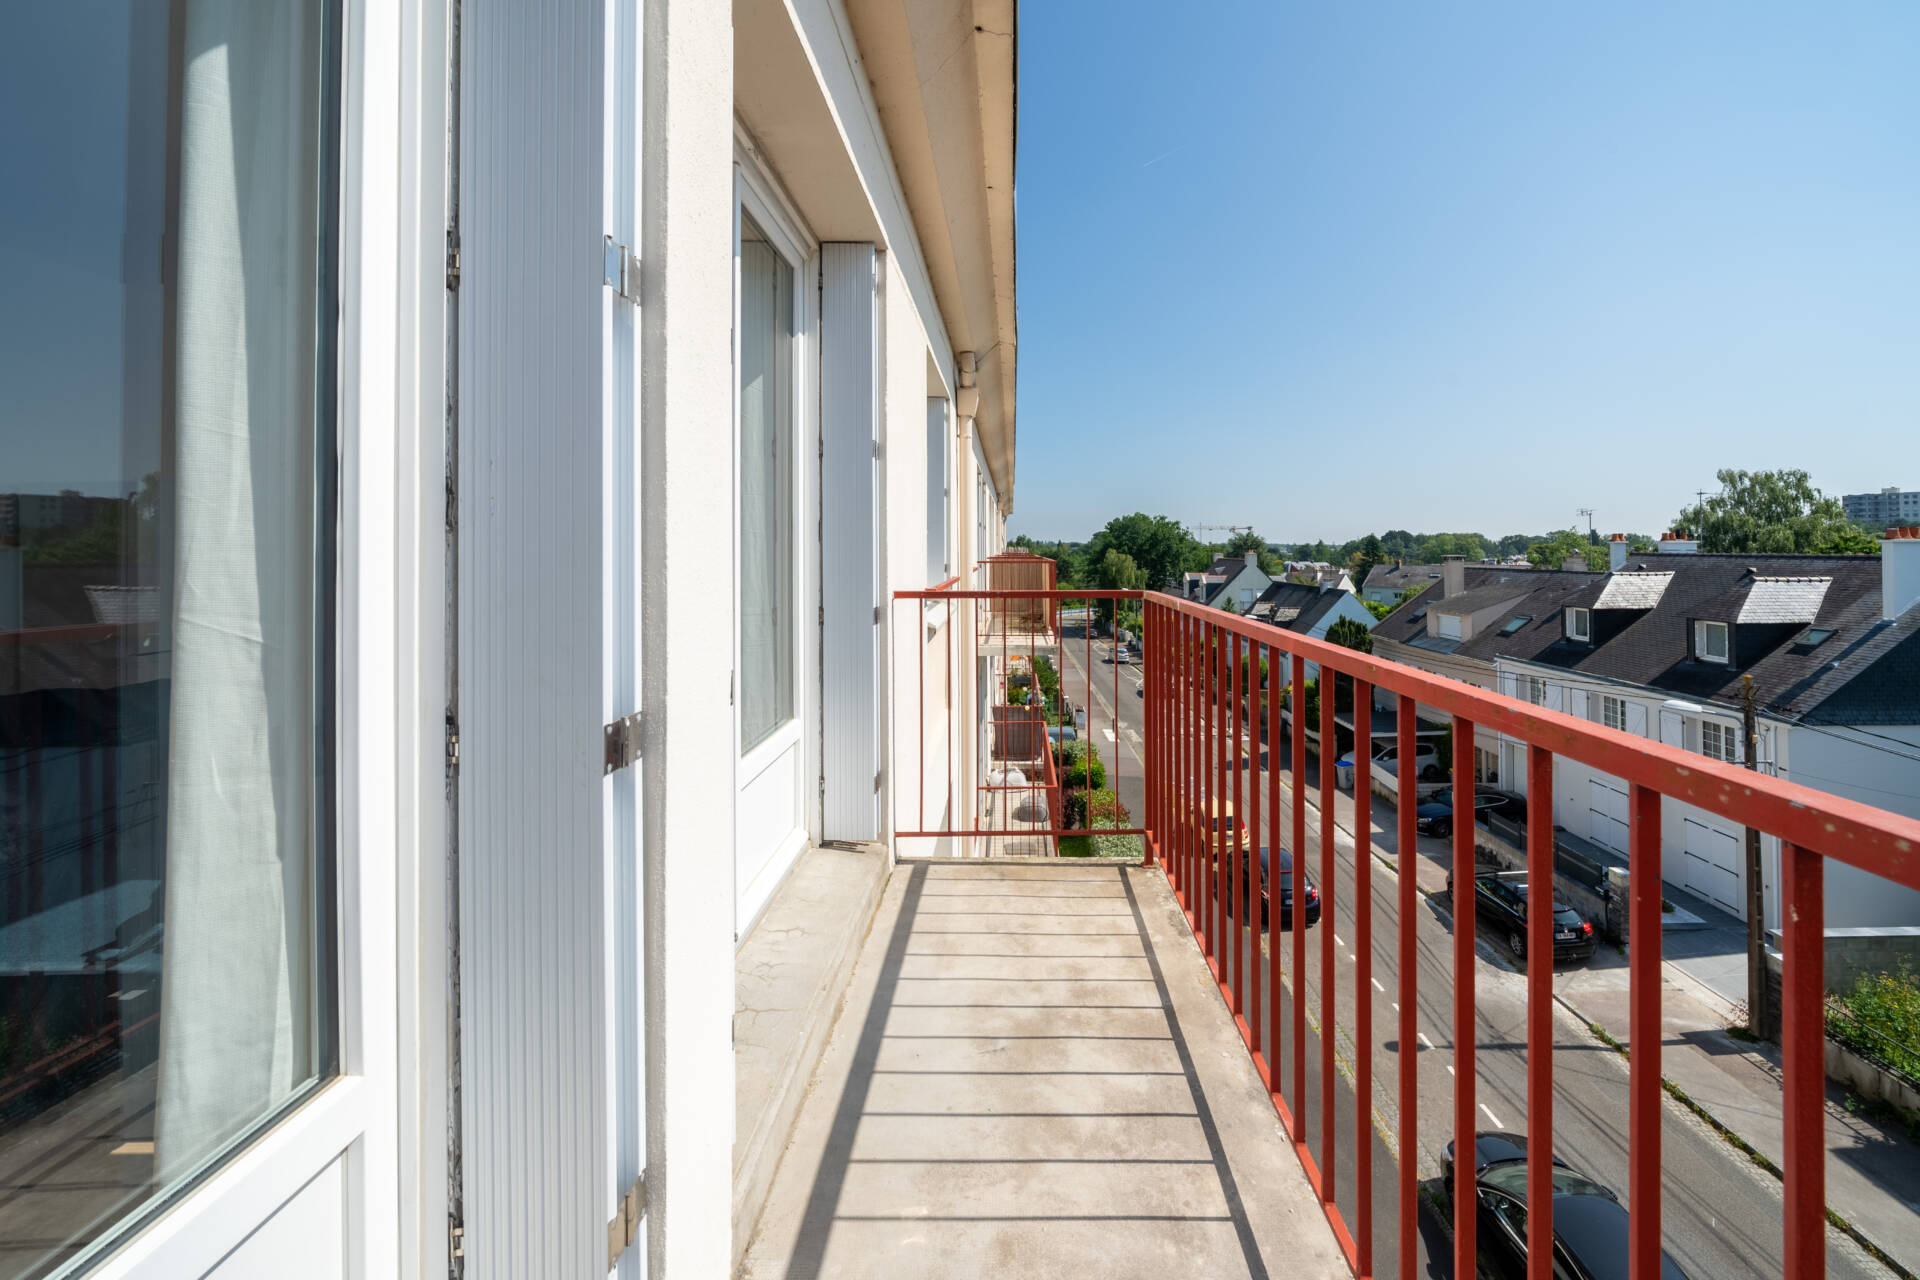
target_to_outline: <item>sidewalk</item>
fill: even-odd
[[[1677,959],[1662,959],[1662,1073],[1719,1125],[1779,1167],[1783,1157],[1782,1067],[1777,1045],[1736,1041],[1725,1029],[1740,1016],[1726,990],[1731,980],[1726,962],[1701,954],[1704,943],[1684,934],[1664,934],[1662,947],[1679,951]],[[1920,1273],[1920,1146],[1899,1130],[1846,1110],[1846,1091],[1827,1083],[1827,1199],[1829,1207],[1909,1275]],[[1602,946],[1588,967],[1558,971],[1554,982],[1557,1000],[1584,1023],[1598,1026],[1619,1043],[1628,1045],[1628,964],[1618,950]],[[1375,794],[1371,811],[1376,857],[1404,862],[1391,853],[1397,816],[1393,805]],[[1452,859],[1417,851],[1413,861],[1419,887],[1429,896],[1444,893]],[[1355,817],[1353,796],[1335,791],[1335,825],[1351,838]],[[1310,821],[1318,822],[1318,806],[1309,798]],[[1744,987],[1744,958],[1737,976]],[[1310,758],[1309,778],[1318,778]]]

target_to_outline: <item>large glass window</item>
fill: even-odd
[[[327,762],[330,431],[327,422],[331,329],[331,12],[323,0],[90,0],[14,7],[0,51],[0,280],[0,735],[0,1279],[41,1276],[67,1263],[203,1172],[334,1069]]]
[[[739,258],[739,590],[742,750],[751,749],[794,718],[794,664],[796,641],[794,610],[794,422],[795,272],[752,218],[742,213]]]

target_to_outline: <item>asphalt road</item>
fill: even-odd
[[[1306,936],[1305,1136],[1317,1162],[1326,1163],[1321,1119],[1322,1029],[1331,1020],[1337,1059],[1334,1137],[1336,1202],[1349,1226],[1356,1224],[1354,1063],[1357,1000],[1371,1000],[1373,1030],[1371,1130],[1375,1274],[1398,1274],[1398,1000],[1397,875],[1377,859],[1371,863],[1372,974],[1365,991],[1357,991],[1354,847],[1343,832],[1335,836],[1331,894],[1326,889],[1318,810],[1308,808],[1306,861],[1331,910]],[[1782,1273],[1782,1186],[1669,1098],[1662,1123],[1662,1219],[1665,1248],[1695,1280]],[[1627,1063],[1557,1004],[1554,1010],[1554,1149],[1561,1159],[1627,1198]],[[1417,1013],[1419,1178],[1437,1193],[1440,1154],[1452,1135],[1454,1090],[1452,946],[1449,903],[1421,898],[1415,972]],[[1526,1132],[1525,982],[1500,942],[1482,937],[1476,969],[1476,1126]],[[1090,730],[1131,814],[1144,813],[1141,668],[1121,665],[1117,700],[1108,643],[1093,640]],[[1291,931],[1279,933],[1287,979],[1279,1003],[1283,1090],[1297,1116],[1302,1111],[1292,1083],[1294,960]],[[1451,1275],[1450,1230],[1423,1204],[1417,1247],[1422,1275]],[[1828,1228],[1828,1275],[1880,1279],[1891,1274],[1840,1233]],[[1065,688],[1078,706],[1086,695],[1088,645],[1078,631],[1063,637]],[[1256,740],[1244,743],[1241,814],[1250,816],[1246,790],[1257,780],[1265,797],[1267,752]],[[1237,929],[1241,965],[1266,965],[1267,938],[1258,929]],[[1322,951],[1329,934],[1334,944],[1333,1009],[1326,1008]],[[1283,771],[1281,833],[1290,831],[1292,795]],[[1263,1044],[1271,1044],[1272,1008],[1255,1009]],[[1375,832],[1375,847],[1392,859],[1394,839],[1392,830]],[[1447,842],[1422,839],[1423,850],[1447,861]],[[1391,829],[1391,809],[1374,818]]]

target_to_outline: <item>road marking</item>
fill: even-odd
[[[1110,744],[1116,741],[1115,734],[1111,728],[1102,728],[1100,732]]]
[[[1377,978],[1372,978],[1371,980],[1376,989],[1383,994],[1385,993],[1385,987],[1379,982]],[[1399,1007],[1395,1004],[1396,1011]]]
[[[1336,932],[1333,936],[1336,944],[1344,948],[1346,944],[1344,942]]]
[[[1489,1120],[1498,1128],[1505,1129],[1504,1125],[1483,1102],[1479,1107],[1486,1115]]]
[[[1435,1048],[1424,1032],[1416,1032],[1417,1039],[1426,1047],[1430,1049]]]
[[[1399,1011],[1400,1007],[1397,1001],[1391,1003],[1393,1008],[1397,1013]]]
[[[1451,1065],[1447,1065],[1446,1068],[1450,1076],[1456,1075],[1455,1068]]]

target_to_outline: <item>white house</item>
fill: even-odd
[[[1256,600],[1273,581],[1260,569],[1257,550],[1250,550],[1239,556],[1216,554],[1207,570],[1189,572],[1183,575],[1183,591],[1187,597],[1216,608],[1227,609],[1244,616],[1249,612]]]
[[[1920,809],[1920,537],[1889,538],[1880,558],[1687,554],[1625,567],[1540,609],[1534,596],[1514,608],[1536,615],[1503,638],[1493,654],[1500,691],[1624,731],[1734,762],[1745,761],[1740,701],[1743,676],[1755,683],[1759,768],[1814,788],[1914,816]],[[1661,875],[1742,919],[1746,917],[1744,829],[1670,798],[1665,800]],[[1562,759],[1555,767],[1554,821],[1571,832],[1623,855],[1628,852],[1627,787],[1614,777]],[[1837,861],[1828,866],[1826,916],[1829,928],[1920,924],[1920,895]],[[1778,841],[1763,837],[1764,924],[1778,927]],[[1502,741],[1499,772],[1503,786],[1525,790],[1525,751],[1517,743]]]
[[[1325,639],[1329,630],[1343,618],[1371,632],[1377,620],[1351,592],[1332,586],[1317,586],[1279,581],[1272,582],[1254,602],[1248,613],[1255,619],[1317,639]],[[1305,669],[1309,679],[1318,679],[1318,663],[1308,662]]]
[[[9,123],[21,144],[0,238],[21,249],[8,305],[36,317],[30,341],[2,356],[10,395],[51,409],[0,425],[0,488],[13,496],[0,551],[62,544],[61,555],[0,557],[0,830],[1,1178],[34,1191],[0,1198],[0,1274],[113,1277],[720,1276],[730,1272],[789,1106],[734,1044],[743,960],[829,844],[847,866],[884,869],[918,759],[891,730],[916,656],[939,652],[967,717],[986,675],[960,611],[894,608],[892,592],[959,580],[1001,546],[1014,491],[1014,0],[555,1],[537,6],[444,0],[183,0],[125,7],[119,23],[49,5],[0,60],[21,97],[63,106]],[[821,956],[865,934],[872,872],[806,891],[835,923]],[[833,1000],[754,1046],[806,1078]]]

